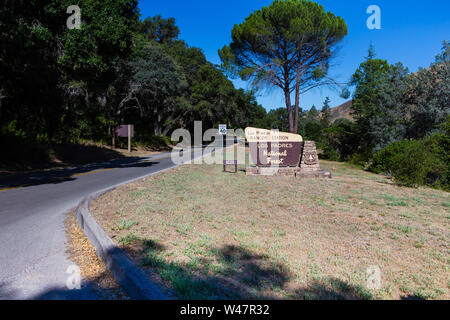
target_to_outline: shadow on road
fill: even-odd
[[[46,184],[56,184],[76,180],[80,176],[96,171],[107,170],[111,170],[121,168],[146,168],[157,164],[160,162],[154,162],[147,158],[132,157],[132,158],[122,159],[105,163],[88,165],[76,168],[47,171],[34,172],[30,173],[13,175],[9,174],[0,174],[0,190],[4,189],[21,187],[22,188]]]
[[[19,292],[19,291],[9,287],[7,283],[0,283],[0,300],[75,300],[105,300],[128,299],[128,298],[119,287],[101,287],[99,285],[104,277],[103,273],[97,278],[90,281],[82,281],[81,289],[69,290],[67,287],[57,288],[58,287],[45,289],[37,294],[29,296],[23,296],[23,292]]]

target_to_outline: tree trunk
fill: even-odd
[[[161,136],[162,132],[161,123],[161,116],[159,114],[156,116],[156,120],[154,122],[154,132],[155,136]]]
[[[116,147],[115,139],[116,133],[115,135],[116,131],[116,127],[114,126],[110,126],[111,131],[112,143],[112,149],[115,149]]]
[[[154,122],[154,132],[155,136],[161,136],[162,131],[161,122],[161,115],[158,111],[157,107],[155,107],[154,110],[155,121]]]
[[[292,133],[298,134],[299,113],[299,109],[300,87],[300,70],[301,69],[297,68],[296,82],[295,95],[295,111],[294,126],[294,130]]]
[[[285,91],[285,99],[288,115],[289,125],[289,129],[291,133],[294,133],[294,126],[293,121],[292,108],[290,94],[289,89],[288,89],[286,90]]]
[[[155,136],[161,136],[162,130],[160,125],[158,121],[156,121],[154,125],[154,132]]]

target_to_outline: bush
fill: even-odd
[[[157,151],[167,150],[170,149],[171,142],[170,137],[160,136],[156,136],[151,134],[143,133],[138,133],[134,139],[133,140],[133,144],[145,148]],[[123,141],[125,141],[126,146],[126,142],[124,138]]]
[[[366,149],[367,150],[361,150],[353,154],[350,159],[349,162],[354,165],[362,167],[366,167],[368,163],[369,163],[372,156],[372,152]]]
[[[319,155],[321,159],[323,159],[331,161],[339,161],[341,160],[339,152],[335,149],[330,147],[331,146],[326,145],[323,149],[323,153]]]
[[[324,152],[324,159],[345,161],[350,159],[352,154],[358,149],[359,138],[357,130],[356,124],[349,120],[345,119],[338,119],[332,126],[323,130],[325,143]]]
[[[450,190],[450,131],[447,127],[447,132],[441,133],[437,133],[433,135],[426,139],[424,143],[426,148],[430,153],[434,155],[434,159],[435,164],[432,171],[428,173],[427,180],[427,184],[437,188],[440,188],[446,190]]]
[[[405,141],[394,142],[375,154],[369,167],[370,170],[376,173],[383,173],[392,176],[396,184],[402,185],[410,187],[415,187],[426,184],[435,186],[436,182],[440,180],[445,173],[445,168],[441,160],[439,155],[436,151],[437,145],[428,141],[415,141],[403,140]],[[431,145],[435,146],[432,149]]]

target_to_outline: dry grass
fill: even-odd
[[[128,297],[124,291],[118,286],[111,273],[103,262],[98,256],[94,247],[83,232],[76,221],[74,212],[73,211],[68,214],[65,222],[67,241],[67,251],[70,260],[79,266],[83,279],[94,285],[95,290],[103,299],[128,299]]]
[[[157,272],[162,280],[183,298],[192,299],[207,298],[344,299],[449,299],[449,230],[450,214],[448,193],[425,188],[415,189],[397,187],[385,178],[343,164],[323,161],[321,165],[334,173],[333,180],[303,180],[279,177],[246,177],[242,170],[238,174],[222,173],[222,166],[188,165],[120,188],[93,202],[91,210],[106,232],[142,266]],[[366,290],[366,269],[374,265],[380,267],[382,274],[382,289],[375,291]]]

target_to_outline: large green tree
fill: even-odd
[[[411,88],[409,95],[410,100],[411,124],[409,134],[410,138],[422,138],[431,132],[438,131],[440,126],[447,118],[450,114],[450,48],[447,42],[444,42],[442,52],[437,58],[436,63],[432,64],[429,68],[420,70],[410,76]]]
[[[326,97],[322,108],[320,117],[321,119],[321,125],[325,128],[330,126],[331,116],[330,107],[330,103],[331,101],[329,97]]]
[[[67,8],[74,3],[68,0],[30,0],[5,0],[0,5],[0,77],[1,87],[0,91],[5,98],[2,102],[2,114],[0,126],[3,130],[10,123],[14,123],[14,129],[22,130],[29,139],[48,140],[65,140],[77,130],[71,130],[76,126],[96,128],[108,118],[108,111],[112,103],[113,83],[117,77],[117,65],[120,60],[126,60],[131,51],[132,37],[138,25],[137,0],[84,0],[76,1],[82,12],[81,29],[67,29],[66,22],[68,17]],[[82,130],[85,134],[91,130]]]
[[[365,114],[364,122],[359,123],[364,123],[364,127],[359,127],[360,131],[365,130],[363,135],[371,148],[369,151],[376,152],[393,142],[405,139],[410,125],[410,112],[411,108],[408,104],[411,99],[409,92],[411,87],[408,75],[408,70],[400,63],[389,66],[388,70],[381,75],[380,80],[376,93],[371,98],[370,102],[373,103],[373,109]]]
[[[355,119],[360,131],[361,147],[365,150],[371,149],[374,145],[372,136],[370,132],[370,120],[379,113],[378,112],[376,101],[379,95],[380,87],[383,83],[384,76],[388,73],[390,66],[386,60],[375,58],[375,52],[373,47],[371,44],[366,60],[362,62],[351,78],[350,85],[356,87],[353,96],[353,101],[351,109],[351,114]]]
[[[180,92],[183,96],[183,107],[176,116],[180,120],[176,123],[181,127],[191,127],[196,120],[202,120],[205,127],[211,127],[216,126],[220,123],[226,123],[233,127],[244,127],[250,125],[256,125],[265,115],[265,110],[257,103],[253,92],[235,89],[231,81],[215,66],[206,60],[206,58],[201,49],[188,46],[183,40],[177,40],[162,44],[164,50],[173,57],[176,62],[183,70],[188,86],[184,92]]]
[[[179,98],[180,94],[186,89],[187,85],[182,69],[171,56],[170,56],[158,45],[140,37],[136,39],[134,51],[129,65],[132,75],[129,84],[128,93],[122,101],[122,110],[136,109],[134,113],[140,116],[137,118],[143,120],[150,124],[155,136],[166,135],[171,128],[174,114],[181,114],[179,107],[182,102]]]
[[[253,92],[235,89],[231,81],[214,65],[207,61],[201,49],[190,47],[183,41],[177,39],[179,31],[173,18],[167,19],[158,16],[139,22],[138,0],[80,0],[75,3],[81,8],[81,29],[69,29],[66,25],[68,7],[73,3],[69,0],[4,0],[0,4],[0,144],[13,144],[17,141],[29,140],[27,144],[45,143],[78,142],[85,139],[100,141],[108,139],[108,130],[121,123],[136,123],[137,138],[142,142],[154,135],[165,135],[175,128],[189,128],[195,120],[204,120],[207,126],[212,127],[225,120],[231,127],[243,127],[254,124],[265,115],[265,110],[257,103]]]
[[[252,80],[254,87],[269,86],[279,87],[283,91],[289,120],[289,131],[294,132],[298,131],[300,95],[318,86],[336,84],[327,75],[330,60],[333,56],[336,46],[344,37],[347,33],[347,26],[343,19],[325,11],[322,6],[314,2],[303,0],[288,0],[280,1],[276,0],[270,5],[254,12],[242,23],[234,26],[231,37],[233,42],[228,46],[224,46],[219,52],[224,68],[234,74],[238,75],[244,80]],[[291,93],[295,94],[294,112],[292,112]]]

